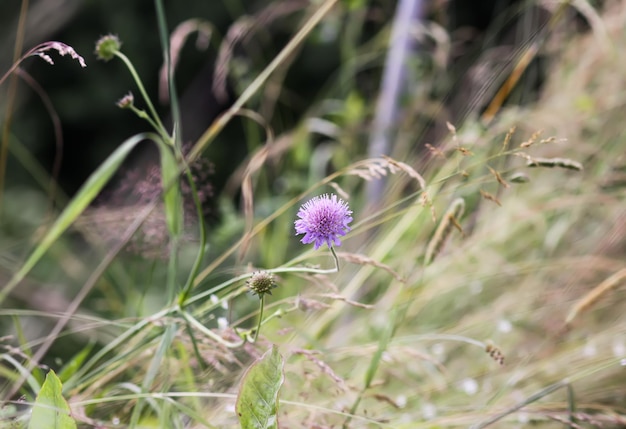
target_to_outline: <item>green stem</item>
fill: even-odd
[[[145,120],[154,128],[156,132],[162,135],[162,131],[159,127],[159,126],[144,110],[140,109],[139,109],[133,105],[129,107],[131,111],[132,111],[140,118]]]
[[[154,122],[157,126],[157,130],[166,143],[172,144],[172,139],[167,132],[160,119],[152,102],[148,95],[138,74],[132,63],[125,54],[119,51],[115,51],[115,55],[123,61],[127,67],[133,78],[146,104]]]
[[[191,288],[188,286],[184,289],[188,291],[184,294],[185,299],[184,302],[186,306],[196,302],[201,301],[208,296],[219,292],[234,284],[250,278],[254,273],[246,273],[228,280],[210,289],[191,297],[189,295]],[[331,274],[337,272],[337,267],[330,269],[322,269],[303,267],[284,267],[265,270],[269,273],[299,273],[322,274]],[[195,286],[194,282],[191,286]]]
[[[339,261],[335,251],[333,247],[331,245],[330,249],[333,256],[334,261],[335,265],[335,272],[339,272]]]
[[[175,143],[180,143],[182,136],[180,116],[180,111],[178,103],[178,98],[174,81],[174,68],[172,67],[167,24],[162,0],[155,0],[155,5],[156,9],[160,40],[162,45],[164,61],[167,72],[168,80],[168,84],[169,98],[171,105],[172,116],[173,120],[172,133]]]
[[[178,304],[181,308],[184,308],[191,293],[191,291],[194,285],[194,281],[199,271],[205,254],[206,238],[206,230],[204,222],[204,217],[202,209],[202,205],[199,199],[196,186],[189,168],[186,168],[186,174],[189,185],[191,189],[191,194],[193,198],[197,213],[199,229],[200,240],[198,253],[188,277],[187,281],[182,291],[179,295]]]
[[[258,322],[256,330],[254,334],[254,343],[257,340],[261,326],[263,318],[264,308],[264,304],[265,298],[263,293],[260,298],[260,308]]]

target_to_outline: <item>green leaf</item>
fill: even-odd
[[[180,235],[182,228],[182,199],[178,182],[179,176],[179,167],[170,147],[164,141],[156,140],[160,151],[161,168],[164,205],[168,229],[172,237]]]
[[[33,409],[28,429],[76,429],[76,423],[70,415],[70,409],[62,394],[62,386],[60,380],[51,369],[46,377],[45,381],[36,399]]]
[[[236,410],[242,429],[273,429],[278,428],[277,414],[278,410],[278,394],[284,379],[283,369],[284,361],[277,348],[274,344],[271,350],[267,352],[246,371],[241,384],[236,405]]]
[[[71,358],[71,360],[66,363],[61,370],[58,375],[59,379],[63,382],[67,381],[70,377],[74,375],[76,372],[82,365],[89,356],[94,347],[95,343],[89,343],[80,351]]]

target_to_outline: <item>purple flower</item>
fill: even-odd
[[[300,209],[296,215],[301,219],[295,220],[295,225],[296,235],[305,234],[301,241],[304,244],[314,243],[314,248],[317,249],[325,242],[330,249],[333,243],[338,246],[342,244],[338,236],[344,236],[351,229],[348,225],[353,219],[347,203],[333,195],[324,194],[313,198],[304,204]]]

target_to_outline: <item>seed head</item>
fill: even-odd
[[[305,234],[301,241],[304,244],[314,243],[314,248],[318,249],[323,243],[327,244],[330,249],[333,243],[337,246],[341,246],[340,236],[344,236],[351,228],[347,225],[354,219],[350,216],[352,212],[349,208],[348,204],[333,194],[325,194],[320,196],[315,197],[304,204],[300,209],[296,215],[301,219],[295,220],[295,225],[296,235]]]
[[[257,294],[260,298],[266,293],[271,295],[271,289],[272,289],[277,287],[273,274],[266,271],[258,271],[253,273],[252,277],[249,278],[246,283],[248,287],[252,292],[253,294]]]
[[[109,34],[100,38],[96,43],[95,52],[97,58],[102,60],[107,61],[111,60],[115,55],[115,53],[119,51],[121,47],[121,42],[117,36]]]
[[[64,43],[56,41],[51,41],[40,44],[28,52],[25,56],[38,56],[53,66],[54,62],[48,53],[51,50],[57,51],[58,54],[62,56],[69,55],[71,58],[77,60],[83,69],[86,65],[84,58],[77,53],[72,47]]]

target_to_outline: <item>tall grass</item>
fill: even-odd
[[[384,31],[365,47],[346,29],[342,70],[295,128],[275,136],[273,129],[255,107],[276,96],[265,87],[319,26],[362,16],[364,8],[329,0],[308,7],[300,27],[282,50],[241,92],[237,101],[187,150],[179,133],[164,127],[154,108],[142,111],[138,99],[131,108],[155,130],[130,137],[93,175],[51,223],[43,225],[22,263],[8,250],[6,258],[15,261],[1,291],[5,349],[0,356],[4,405],[0,421],[26,428],[29,405],[35,400],[48,365],[58,373],[75,420],[84,427],[237,427],[235,407],[244,371],[269,350],[284,357],[284,382],[277,395],[280,427],[428,428],[433,427],[619,427],[625,425],[626,318],[623,311],[624,151],[622,116],[626,6],[618,1],[605,2],[605,15],[579,5],[592,29],[578,35],[550,21],[554,35],[540,42],[559,45],[539,99],[529,106],[497,106],[497,114],[488,118],[471,111],[464,122],[448,123],[441,100],[433,100],[421,85],[440,70],[424,70],[424,80],[415,84],[393,137],[390,156],[366,159],[364,144],[373,108],[357,86],[341,86],[368,67],[382,64]],[[230,183],[241,190],[240,207],[225,193],[219,201],[220,224],[208,233],[202,223],[201,183],[194,182],[194,163],[236,115],[265,132],[266,140],[255,146]],[[156,142],[161,160],[155,195],[123,212],[89,207],[135,145],[144,140]],[[293,226],[298,207],[311,196],[332,192],[349,202],[354,218],[352,229],[333,252],[298,243]],[[79,225],[91,214],[103,227],[105,211],[116,220],[95,237],[87,252],[65,234],[73,222]],[[158,253],[129,253],[135,232],[163,231]],[[249,293],[251,277],[260,270],[272,275],[277,287],[259,297]],[[156,2],[166,65],[170,60],[168,28],[161,2]],[[386,187],[381,201],[367,201],[366,184],[385,179]],[[426,131],[414,117],[417,101],[434,124]],[[141,88],[130,59],[117,47],[111,59],[125,62]],[[530,45],[521,50],[509,76],[522,70]],[[37,303],[36,294],[59,298],[61,306]],[[171,99],[177,101],[173,69],[168,67]],[[184,198],[191,199],[198,212],[189,217]],[[140,89],[145,106],[153,96]]]

